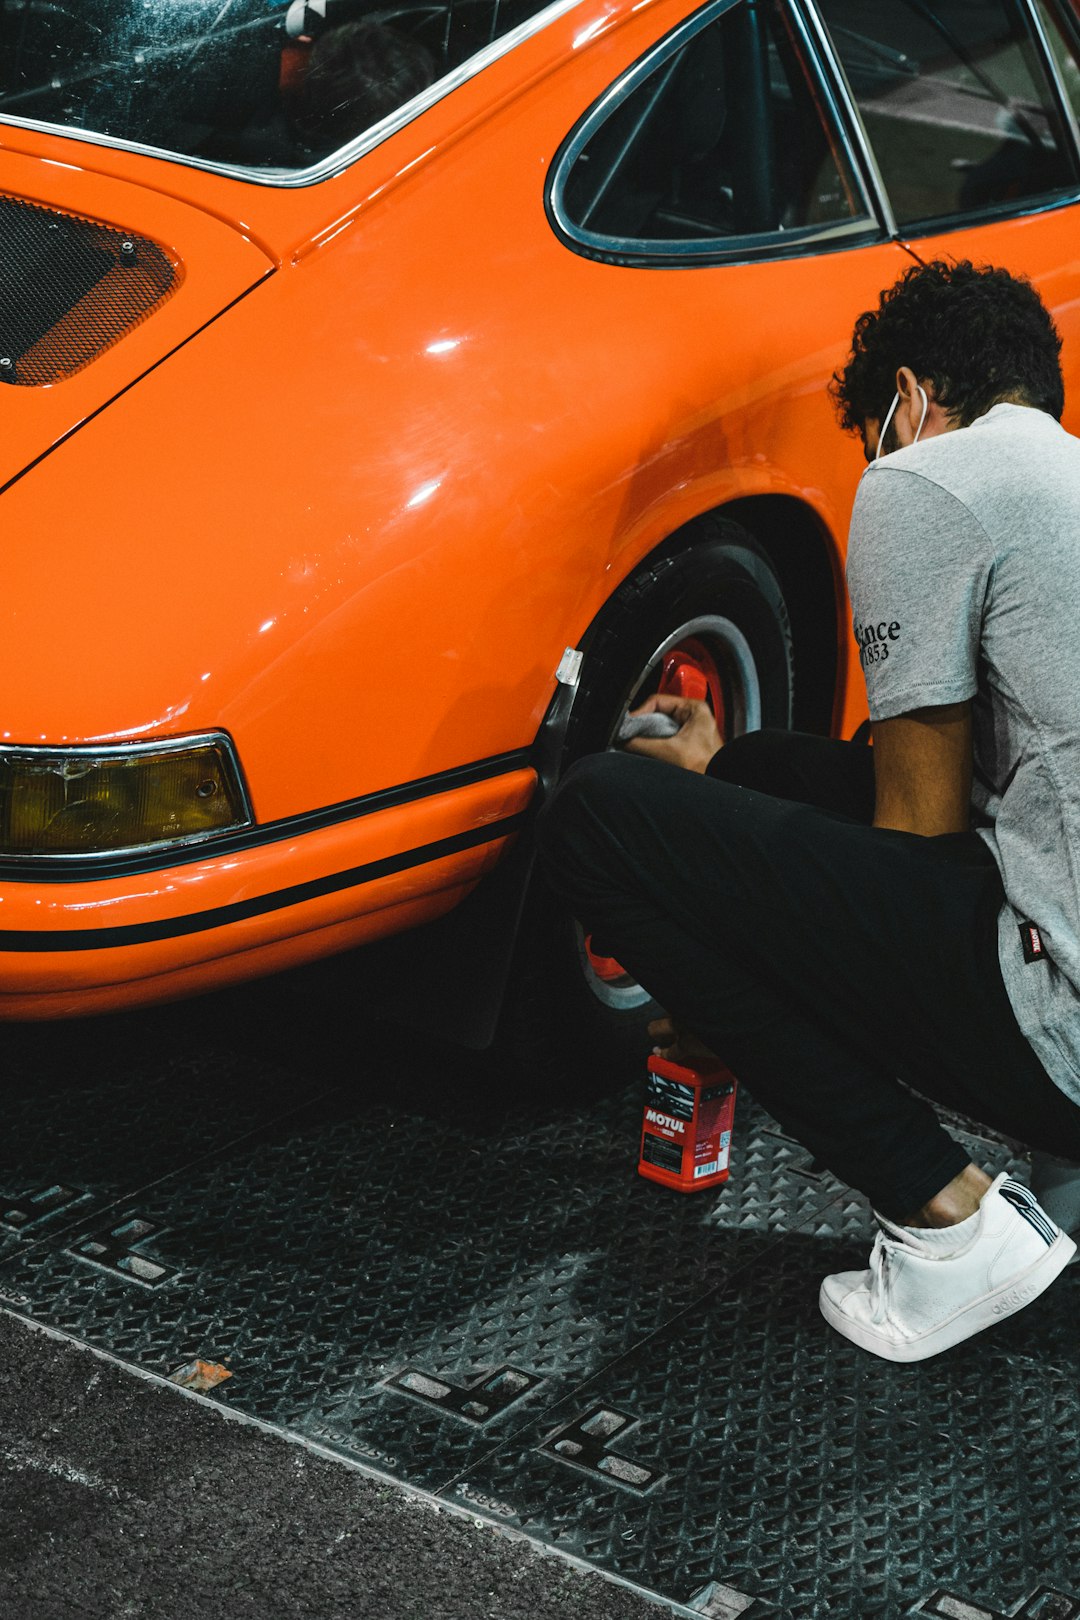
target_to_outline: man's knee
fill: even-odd
[[[778,728],[769,728],[745,733],[729,741],[715,758],[710,768],[710,775],[734,785],[782,796],[781,786],[790,775],[791,733]]]
[[[742,735],[720,751],[709,771],[718,780],[776,798],[793,801],[869,824],[874,814],[874,768],[872,748],[856,743],[774,728]]]

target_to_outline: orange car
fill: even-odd
[[[913,260],[943,253],[1001,263],[1032,276],[1060,323],[1071,398],[1080,357],[1080,47],[1071,10],[1045,0],[553,0],[363,0],[2,0],[0,7],[0,460],[0,1011],[7,1018],[61,1017],[179,996],[276,970],[443,919],[398,947],[406,1000],[483,1003],[460,1019],[478,1045],[491,1036],[526,888],[529,807],[570,756],[609,743],[627,706],[656,687],[709,696],[729,731],[766,724],[851,733],[865,713],[842,583],[842,547],[861,451],[837,432],[825,388],[859,314]],[[518,955],[534,961],[535,1014],[619,1025],[638,1016],[643,995],[532,895]]]

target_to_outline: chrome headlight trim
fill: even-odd
[[[201,833],[183,834],[175,838],[160,839],[95,851],[49,851],[19,852],[0,849],[0,862],[19,864],[109,862],[122,857],[211,843],[219,839],[232,836],[255,825],[250,796],[235,745],[227,732],[207,731],[179,736],[116,744],[32,745],[0,743],[0,768],[8,761],[26,761],[44,765],[72,760],[130,760],[138,756],[187,753],[205,747],[220,749],[223,766],[229,774],[242,810],[242,817],[226,826]]]

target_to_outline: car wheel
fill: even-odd
[[[764,726],[786,728],[792,723],[793,657],[788,616],[780,586],[764,552],[747,531],[727,520],[709,516],[694,521],[681,535],[687,547],[648,564],[624,582],[601,613],[590,634],[564,750],[563,767],[586,754],[611,747],[625,713],[658,689],[709,701],[725,740]],[[647,1050],[645,1026],[659,1012],[645,990],[625,974],[603,941],[591,941],[538,879],[530,896],[493,1058],[544,1084],[589,1073],[623,1082],[627,1064],[642,1063]]]

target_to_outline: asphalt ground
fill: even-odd
[[[598,1620],[647,1620],[663,1612],[656,1604],[499,1526],[463,1513],[290,1435],[274,1431],[0,1308],[0,1620],[238,1620]],[[248,1066],[255,1089],[271,1067],[289,1072],[300,1098],[326,1082],[404,1069],[433,1073],[437,1057],[411,1040],[406,1063],[401,1031],[380,1022],[361,998],[349,1006],[335,988],[332,971],[287,977],[184,1003],[100,1019],[0,1026],[0,1085],[21,1103],[36,1097],[43,1113],[66,1110],[72,1097],[98,1085],[104,1099],[117,1073],[152,1071],[163,1063],[200,1067],[212,1052]],[[470,1061],[442,1056],[435,1088],[463,1083]],[[116,1118],[117,1140],[130,1127]]]
[[[240,1620],[548,1620],[657,1620],[658,1606],[480,1521],[475,1522],[210,1405],[158,1380],[147,1379],[93,1352],[3,1313],[0,1332],[0,1620]]]

